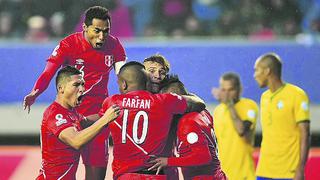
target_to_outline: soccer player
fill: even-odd
[[[150,76],[150,80],[147,86],[149,91],[153,93],[159,93],[161,83],[166,77],[170,69],[170,64],[168,60],[163,56],[159,54],[156,54],[149,57],[145,58],[143,63],[147,71]],[[170,128],[169,136],[167,140],[166,145],[162,153],[162,156],[173,156],[174,154],[174,148],[175,144],[176,136],[177,121],[172,121]],[[179,177],[178,173],[178,169],[174,167],[163,168],[165,174],[167,175],[167,179],[169,180],[173,180],[178,178]]]
[[[168,60],[163,56],[159,54],[157,54],[149,57],[145,58],[143,63],[146,69],[150,76],[150,80],[148,85],[148,89],[153,93],[158,93],[160,89],[160,85],[163,80],[164,80],[170,69],[170,64]]]
[[[274,179],[286,179],[303,180],[306,162],[308,157],[310,134],[309,101],[307,94],[300,88],[292,84],[283,82],[281,77],[282,65],[282,61],[278,55],[274,53],[268,53],[260,56],[256,61],[254,67],[254,77],[260,88],[268,87],[268,90],[263,93],[260,100],[261,109],[262,141],[259,160],[256,172],[257,180]]]
[[[59,71],[56,78],[56,85],[57,93],[56,100],[45,110],[41,127],[41,139],[42,163],[39,176],[36,178],[39,180],[46,179],[50,180],[57,179],[75,180],[76,171],[78,166],[80,154],[79,151],[80,147],[89,141],[111,121],[115,119],[120,113],[120,108],[116,106],[112,106],[104,113],[103,111],[101,118],[87,128],[82,130],[79,123],[85,118],[74,109],[81,103],[81,98],[84,92],[84,81],[81,72],[74,67],[66,66]]]
[[[99,6],[95,6],[88,9],[85,14],[85,21],[83,25],[83,32],[79,32],[72,34],[61,41],[59,45],[54,50],[51,55],[47,60],[46,67],[36,82],[30,94],[26,95],[24,99],[24,109],[28,108],[28,113],[31,106],[39,95],[47,88],[52,78],[56,72],[61,66],[70,65],[74,66],[79,69],[82,73],[86,82],[85,87],[85,96],[81,105],[77,108],[78,112],[86,116],[98,113],[101,107],[102,101],[108,96],[107,83],[108,85],[109,73],[114,66],[116,74],[124,63],[126,58],[124,49],[119,40],[115,37],[109,34],[111,26],[111,18],[107,9]],[[82,149],[82,156],[86,171],[86,179],[94,180],[97,179],[104,179],[106,170],[108,155],[106,140],[108,130],[105,129]]]
[[[222,75],[220,79],[220,86],[218,96],[220,103],[215,109],[213,115],[215,122],[215,128],[218,142],[219,156],[222,169],[230,180],[255,180],[255,170],[253,157],[254,145],[254,140],[255,130],[258,112],[258,105],[251,99],[241,97],[241,93],[242,87],[239,75],[231,72]]]
[[[106,99],[103,104],[102,111],[103,112],[113,104],[119,105],[123,113],[114,122],[109,125],[114,144],[114,153],[113,170],[115,179],[119,178],[127,173],[143,174],[148,173],[147,169],[149,166],[148,160],[150,159],[150,155],[160,155],[166,143],[167,138],[172,118],[174,114],[181,114],[192,109],[195,110],[200,110],[204,108],[204,104],[203,101],[193,97],[185,96],[181,96],[174,94],[153,94],[145,89],[146,88],[148,77],[142,64],[137,62],[130,62],[121,67],[118,77],[118,84],[121,95],[114,95]]]
[[[160,157],[150,161],[150,163],[155,163],[149,170],[156,169],[159,171],[162,167],[169,166],[182,167],[182,173],[185,180],[197,178],[202,179],[213,179],[222,180],[227,179],[220,167],[220,162],[217,156],[217,145],[214,132],[212,117],[206,109],[200,112],[191,112],[184,115],[179,119],[177,132],[178,142],[178,151],[179,157]],[[170,76],[164,83],[160,93],[175,93],[179,95],[184,95],[188,94],[182,82],[175,76]]]

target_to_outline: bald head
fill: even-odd
[[[275,75],[276,77],[281,78],[282,64],[281,58],[277,54],[273,53],[266,53],[268,54],[264,54],[257,59],[256,64],[258,64],[265,68],[269,68],[271,73]]]
[[[146,84],[148,79],[146,74],[144,65],[140,63],[135,61],[131,61],[122,66],[119,72],[118,77],[118,81],[119,89],[121,93],[125,93],[136,90],[145,90],[146,88]]]

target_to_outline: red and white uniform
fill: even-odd
[[[186,100],[180,96],[173,94],[153,94],[147,91],[134,91],[126,94],[110,96],[104,102],[100,114],[101,116],[112,104],[117,104],[122,110],[119,117],[108,125],[110,129],[114,144],[114,151],[113,170],[115,178],[125,173],[136,172],[145,169],[151,165],[147,163],[150,157],[149,155],[155,155],[159,156],[162,152],[165,146],[167,140],[168,134],[173,117],[174,114],[181,114],[185,112],[187,107]]]
[[[213,118],[206,109],[201,112],[193,112],[186,114],[179,120],[177,133],[178,141],[177,145],[179,157],[168,157],[168,166],[177,166],[182,167],[182,172],[185,180],[192,179],[196,176],[203,175],[208,175],[214,179],[219,180],[224,180],[225,176],[221,169],[219,160],[217,156],[217,147],[216,140],[213,128]]]
[[[41,93],[46,89],[55,73],[59,67],[69,65],[74,66],[80,70],[84,75],[86,95],[79,107],[77,107],[78,112],[85,116],[98,113],[101,108],[102,102],[108,95],[108,88],[107,88],[109,77],[109,73],[112,69],[115,63],[121,61],[125,61],[126,55],[123,47],[118,39],[110,35],[108,35],[104,45],[101,49],[94,49],[85,38],[82,31],[71,35],[62,40],[54,50],[51,55],[47,60],[46,70],[41,74],[33,89],[39,89],[39,93]],[[85,165],[86,164],[99,167],[105,167],[107,163],[107,155],[108,155],[106,139],[108,136],[108,129],[106,128],[101,132],[82,149],[82,157]]]
[[[71,127],[81,130],[79,123],[84,117],[77,113],[75,109],[69,110],[63,107],[56,102],[54,102],[45,110],[41,127],[41,139],[42,161],[42,166],[40,170],[40,174],[37,179],[55,180],[60,179],[71,180],[75,179],[76,171],[78,166],[80,154],[77,150],[59,140],[59,134],[65,129]]]

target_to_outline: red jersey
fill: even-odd
[[[168,166],[178,166],[182,167],[182,171],[185,179],[190,179],[195,176],[200,175],[219,175],[224,172],[222,172],[220,166],[220,162],[217,156],[217,147],[216,140],[213,128],[213,118],[206,109],[201,112],[193,112],[186,114],[179,120],[177,133],[178,141],[178,151],[179,157],[172,157],[168,158]]]
[[[185,112],[187,107],[187,104],[185,99],[178,95],[172,94],[153,94],[147,91],[134,91],[126,94],[118,95],[114,95],[106,99],[100,112],[101,116],[111,105],[116,104],[121,107],[122,110],[120,116],[114,121],[109,124],[110,129],[114,144],[114,149],[113,151],[114,155],[113,168],[114,176],[117,177],[124,173],[136,172],[150,166],[147,162],[149,155],[160,155],[165,147],[172,119],[174,114],[181,114]]]
[[[107,86],[109,78],[109,73],[112,69],[115,62],[124,61],[126,57],[124,49],[119,40],[115,37],[108,35],[104,45],[101,49],[94,49],[90,44],[85,38],[83,32],[79,32],[70,35],[61,41],[60,44],[56,47],[47,61],[55,63],[59,65],[71,65],[76,67],[83,73],[85,82],[85,88],[88,93],[87,95],[92,95],[90,96],[98,95],[102,96],[103,95],[107,96],[108,94]]]
[[[77,113],[75,109],[71,110],[66,109],[56,102],[54,102],[45,110],[41,127],[41,139],[42,161],[42,167],[39,174],[47,179],[75,179],[75,176],[78,165],[80,153],[75,149],[59,140],[59,136],[60,132],[67,128],[72,127],[76,128],[77,130],[81,130],[79,122],[83,117]]]

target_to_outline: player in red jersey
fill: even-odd
[[[42,161],[42,166],[40,170],[40,173],[37,179],[46,179],[51,180],[62,179],[71,180],[75,179],[75,176],[78,165],[80,155],[79,151],[80,147],[89,141],[111,121],[117,117],[120,113],[120,109],[116,106],[112,106],[94,123],[89,127],[82,130],[79,123],[85,118],[82,115],[78,114],[74,107],[78,106],[81,102],[81,98],[84,92],[84,81],[80,71],[74,67],[66,66],[59,71],[56,78],[57,97],[55,101],[45,110],[41,127],[41,139]]]
[[[173,115],[176,114],[181,114],[190,109],[197,110],[205,108],[202,100],[191,97],[183,97],[173,94],[153,94],[147,91],[146,88],[148,76],[147,76],[143,65],[137,62],[129,62],[122,67],[119,73],[118,80],[119,89],[122,94],[109,97],[103,103],[102,112],[113,104],[119,105],[123,112],[114,122],[109,124],[110,129],[114,144],[114,157],[113,166],[114,178],[117,178],[123,174],[132,172],[143,174],[149,165],[148,162],[150,155],[160,155],[162,152],[165,145]]]
[[[182,172],[185,180],[197,178],[202,179],[209,179],[222,180],[226,179],[225,175],[221,169],[219,160],[217,156],[218,156],[216,140],[213,125],[213,118],[206,109],[200,112],[191,112],[186,114],[181,117],[178,123],[177,138],[178,136],[178,151],[179,157],[162,157],[149,161],[154,164],[149,170],[157,169],[158,171],[165,166],[169,166],[182,167]],[[166,93],[170,92],[182,95],[188,94],[182,82],[176,76],[172,76],[163,83],[163,87],[161,89],[161,93]]]
[[[84,76],[86,82],[85,87],[85,96],[81,105],[77,108],[78,112],[86,116],[98,113],[101,107],[102,102],[108,95],[108,91],[107,86],[109,77],[109,73],[114,66],[116,74],[124,63],[126,58],[125,52],[123,47],[118,39],[109,34],[111,25],[111,19],[107,9],[99,6],[88,8],[85,15],[85,21],[83,27],[83,32],[79,32],[72,34],[61,41],[59,45],[54,50],[50,57],[47,59],[47,63],[45,69],[36,82],[30,94],[26,95],[24,99],[24,109],[28,108],[28,113],[30,110],[30,106],[34,103],[36,99],[48,86],[52,78],[56,72],[61,66],[70,65],[74,66],[80,70]],[[108,155],[106,140],[108,133],[102,132],[91,141],[82,151],[82,156],[86,169],[86,179],[94,180],[95,179],[104,179],[106,170]]]
[[[149,90],[154,93],[159,93],[161,83],[165,78],[167,75],[170,69],[170,64],[168,60],[163,56],[159,54],[156,54],[149,57],[145,58],[143,63],[146,69],[146,70],[150,76],[150,80],[148,84],[148,90]],[[174,149],[176,138],[176,133],[177,121],[172,121],[172,123],[170,127],[169,136],[165,147],[163,151],[161,156],[165,156],[169,157],[174,155]],[[164,172],[167,176],[167,180],[173,180],[178,179],[178,171],[176,167],[166,167],[168,168],[164,168]]]

